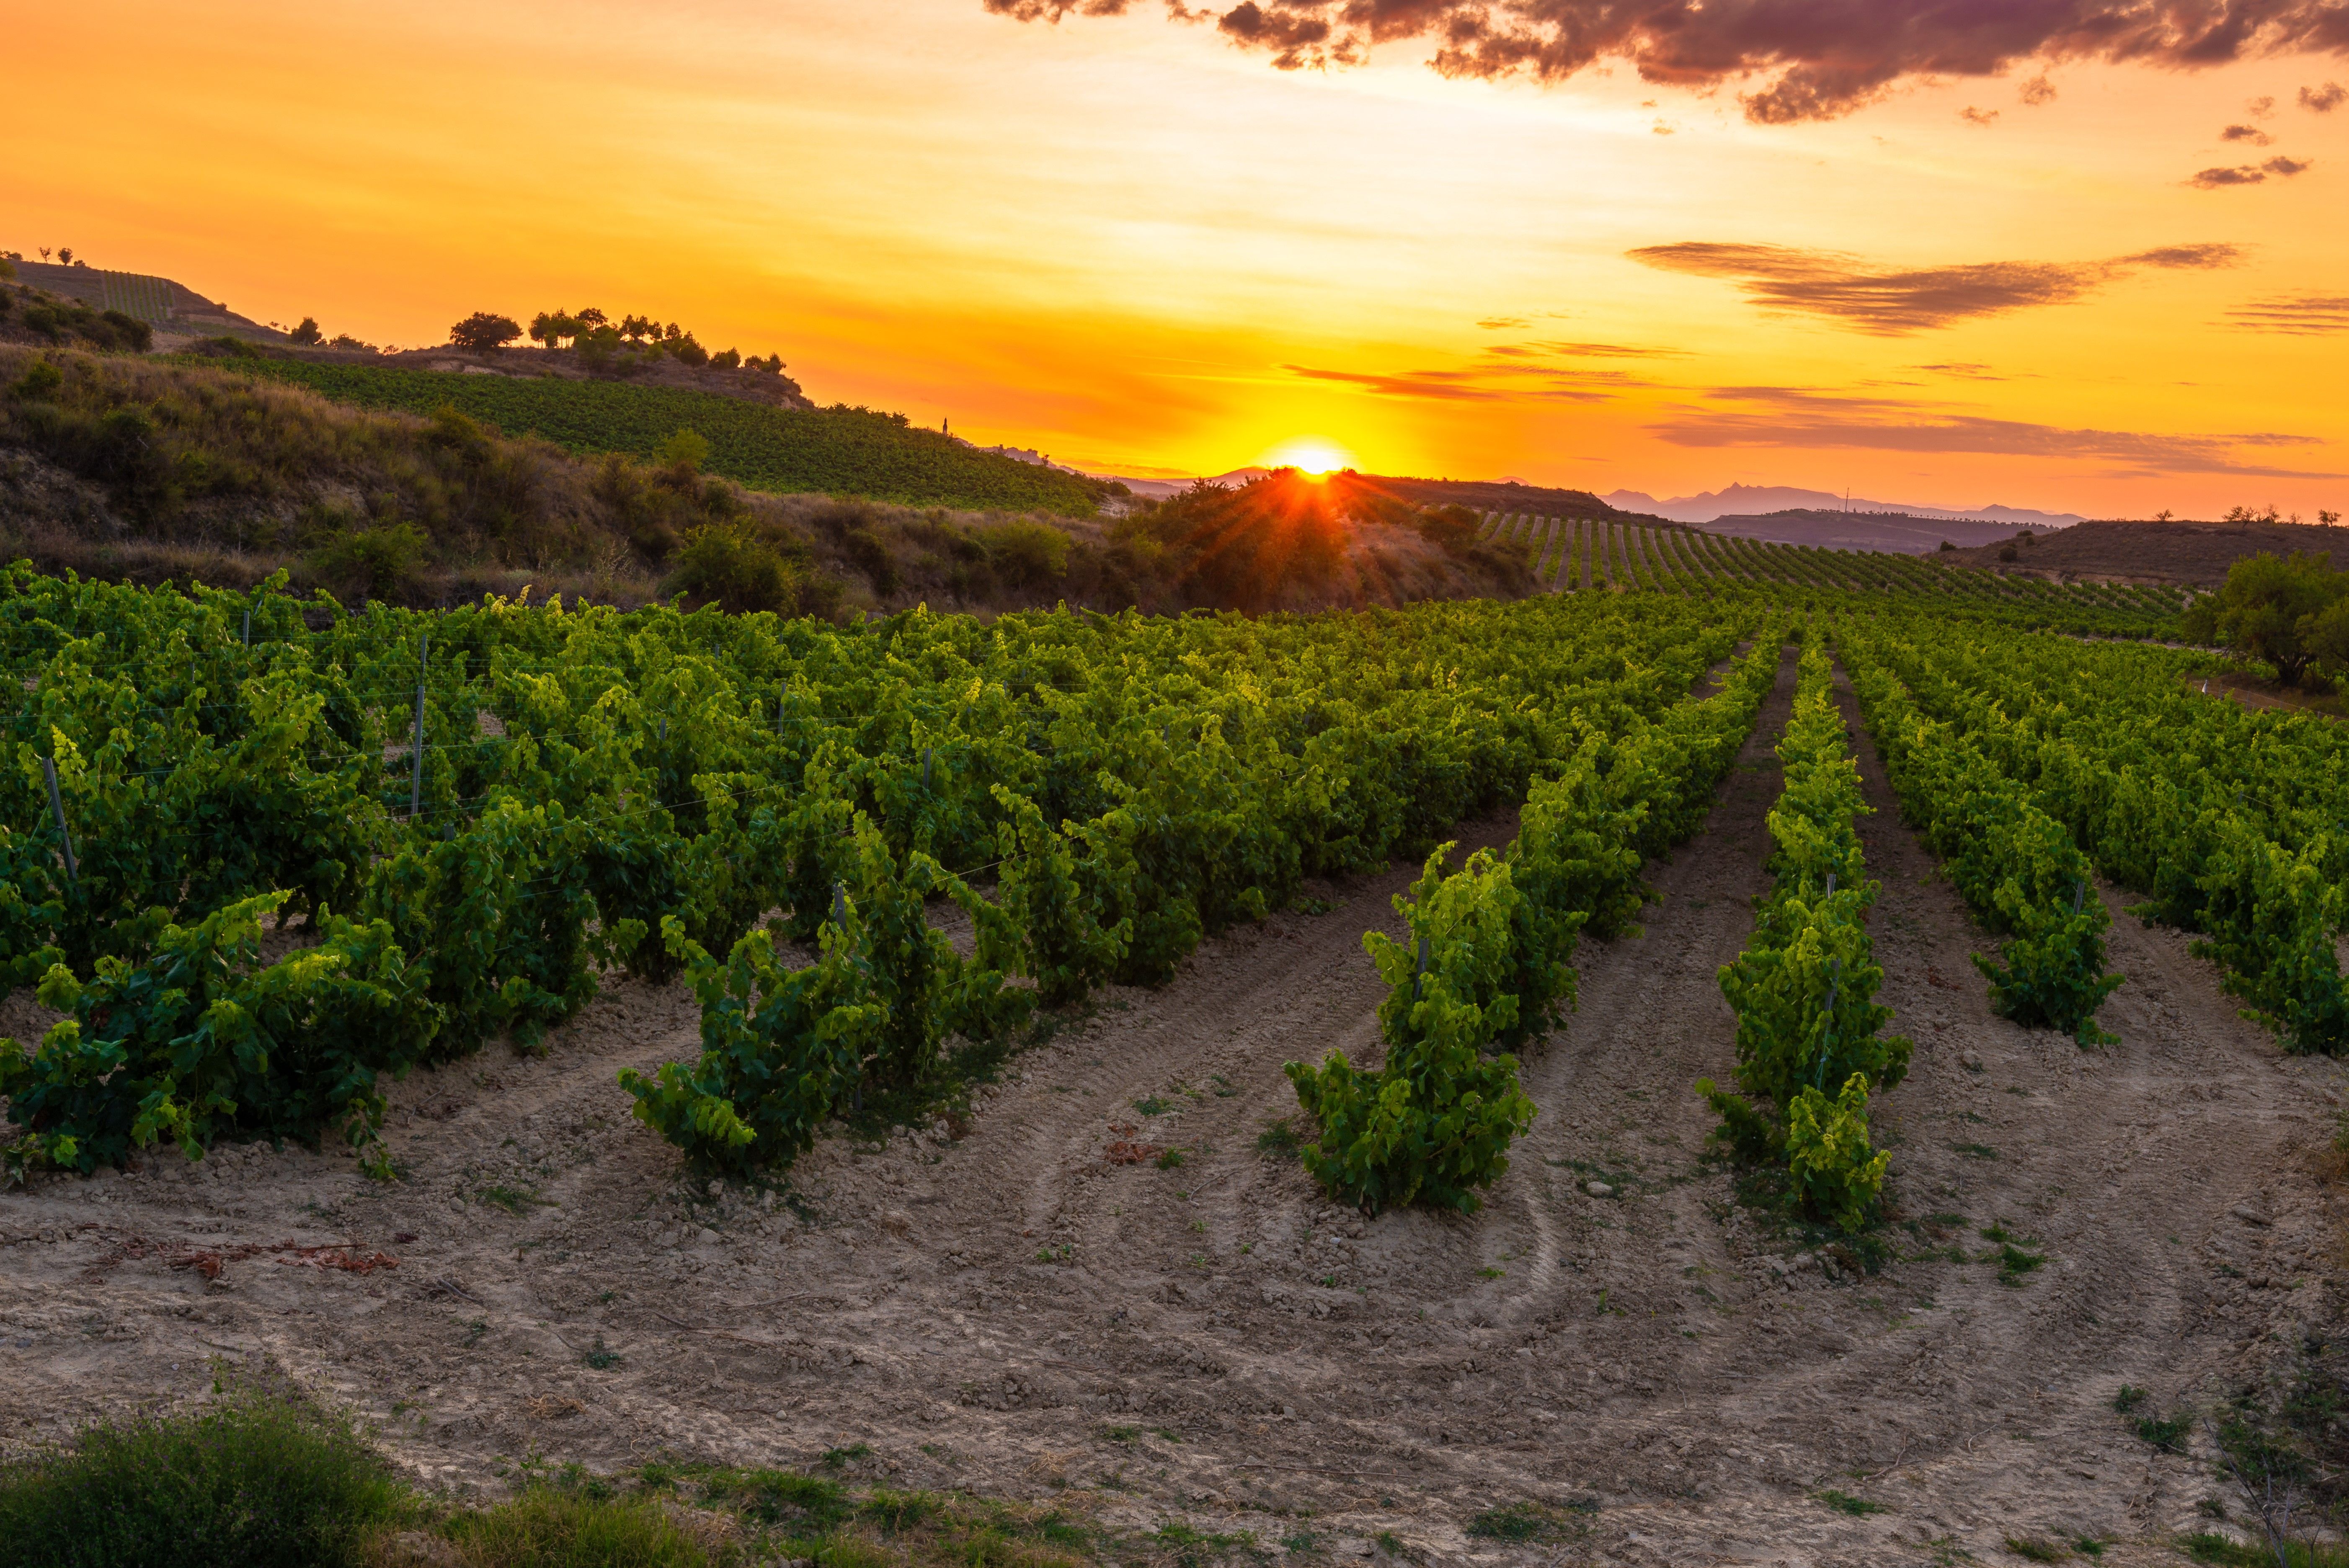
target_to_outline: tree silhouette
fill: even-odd
[[[450,331],[450,342],[454,346],[480,353],[492,353],[523,335],[523,327],[510,317],[492,313],[477,312],[453,325]]]

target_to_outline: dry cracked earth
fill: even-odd
[[[2339,1066],[2282,1056],[2174,932],[2144,928],[2106,887],[2120,989],[2102,1016],[2120,1043],[2094,1050],[1995,1018],[1968,954],[1988,944],[1898,813],[1864,737],[1867,859],[1884,888],[1872,919],[1896,1028],[1917,1043],[1909,1078],[1877,1102],[1878,1138],[1893,1150],[1891,1260],[1856,1274],[1739,1203],[1692,1080],[1730,1076],[1733,1026],[1715,977],[1750,932],[1793,677],[1792,657],[1702,834],[1658,866],[1644,934],[1579,950],[1579,1010],[1521,1066],[1540,1116],[1478,1215],[1341,1212],[1261,1140],[1296,1113],[1284,1061],[1375,1055],[1379,984],[1361,944],[1414,869],[1315,890],[1328,913],[1285,913],[1213,940],[1162,990],[1123,990],[1011,1061],[963,1119],[875,1141],[829,1138],[774,1191],[703,1188],[629,1111],[616,1074],[695,1053],[697,1016],[685,989],[616,984],[537,1058],[493,1053],[403,1082],[388,1129],[405,1180],[373,1183],[346,1157],[248,1147],[88,1180],[47,1179],[0,1200],[0,1446],[55,1439],[94,1417],[202,1393],[222,1364],[268,1368],[359,1413],[406,1466],[458,1493],[496,1489],[497,1462],[533,1452],[605,1471],[657,1456],[789,1466],[866,1444],[850,1469],[900,1485],[1065,1500],[1131,1539],[1170,1521],[1307,1560],[1336,1552],[1437,1563],[1865,1564],[2011,1561],[2009,1537],[2106,1541],[2105,1563],[2167,1563],[2221,1487],[2201,1435],[2182,1456],[2154,1449],[2112,1406],[2125,1382],[2167,1412],[2270,1374],[2339,1315],[2344,1272],[2325,1158],[2339,1115]],[[1567,1528],[1537,1546],[1469,1533],[1485,1509],[1537,1502]],[[2045,1263],[2005,1276],[1981,1232],[1998,1226]],[[1509,819],[1464,828],[1463,847],[1506,841]],[[21,995],[5,1022],[38,1027]]]

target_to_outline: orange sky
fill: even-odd
[[[1530,480],[1671,495],[1739,481],[1796,484],[1922,503],[2209,515],[2236,502],[2348,510],[2349,117],[2300,108],[2300,89],[2349,77],[2349,59],[2285,57],[2199,72],[2059,63],[2053,101],[2026,105],[2014,75],[1913,86],[1830,122],[1750,124],[1734,94],[1652,87],[1619,67],[1552,86],[1444,79],[1424,68],[1425,42],[1388,45],[1364,67],[1286,73],[1155,11],[1037,26],[984,14],[978,0],[699,0],[669,5],[88,0],[15,16],[0,71],[13,125],[0,186],[0,249],[70,244],[98,265],[169,274],[261,320],[315,314],[327,329],[403,346],[436,341],[466,312],[595,304],[683,321],[711,346],[779,351],[818,400],[872,404],[1115,472],[1217,472],[1316,436],[1377,471]],[[2189,176],[2280,156],[2311,167],[2255,184],[2198,190]],[[1982,294],[2044,302],[1976,315]],[[1903,277],[1988,263],[2051,266]],[[2220,141],[2231,123],[2270,139]]]

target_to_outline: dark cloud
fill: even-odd
[[[2220,134],[2220,139],[2225,142],[2248,142],[2260,146],[2268,145],[2272,138],[2255,126],[2240,124],[2227,126]]]
[[[2323,446],[2316,438],[2266,432],[2230,434],[2165,434],[2063,428],[1949,411],[1940,405],[1901,399],[1846,397],[1816,388],[1751,387],[1715,389],[1713,407],[1684,407],[1649,429],[1671,444],[1693,448],[1741,447],[1838,448],[1925,453],[1979,453],[2097,461],[2130,474],[2218,473],[2277,478],[2341,478],[2282,468],[2257,459],[2261,450]]]
[[[2294,295],[2251,302],[2224,313],[2230,323],[2247,330],[2301,335],[2349,332],[2349,295]]]
[[[2168,247],[2109,260],[2075,263],[1998,262],[1905,271],[1878,271],[1841,253],[1758,244],[1685,242],[1634,249],[1630,258],[1659,269],[1734,280],[1748,299],[1766,309],[1829,317],[1867,332],[1889,335],[1948,326],[1963,320],[2027,308],[2071,303],[2142,268],[2205,269],[2231,265],[2240,256],[2237,248],[2224,243]]]
[[[2340,107],[2345,101],[2349,101],[2349,90],[2335,82],[2328,81],[2320,88],[2314,89],[2305,87],[2299,88],[2298,100],[2302,108],[2314,113],[2326,114]]]
[[[1743,100],[1748,119],[1765,124],[1832,118],[1868,104],[1912,77],[1991,76],[2032,60],[2139,61],[2171,68],[2202,67],[2253,57],[2302,53],[2349,54],[2349,0],[1246,0],[1216,15],[1217,28],[1238,46],[1267,51],[1282,69],[1354,63],[1376,45],[1428,38],[1435,47],[1429,64],[1445,76],[1487,77],[1520,73],[1554,82],[1605,60],[1629,61],[1645,80],[1702,89],[1733,81],[1761,81]],[[1149,0],[982,0],[988,11],[1030,21],[1123,14]],[[1166,0],[1171,16],[1200,17],[1178,0]]]
[[[2289,178],[2301,174],[2313,166],[2312,161],[2279,155],[2257,166],[2248,165],[2209,168],[2196,173],[2188,183],[2200,189],[2211,190],[2263,183],[2271,176]]]

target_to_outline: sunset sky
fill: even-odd
[[[2236,503],[2349,511],[2349,20],[2334,0],[2266,5],[2281,24],[2241,40],[2126,40],[2010,23],[2084,10],[2073,0],[2002,0],[1998,40],[1807,36],[1847,5],[1715,0],[1734,48],[1690,27],[1599,41],[1645,58],[1564,57],[1539,19],[1601,9],[1588,0],[1368,0],[1397,35],[1350,49],[1336,5],[1247,4],[1185,24],[1155,0],[670,0],[669,5],[88,0],[14,15],[1,67],[13,129],[0,182],[0,250],[69,244],[98,265],[171,275],[243,314],[414,346],[471,311],[598,306],[681,321],[710,346],[780,352],[813,397],[884,407],[1105,472],[1213,474],[1317,438],[1373,471],[1687,493],[1744,480],[1954,506],[2002,502],[2100,515],[2212,514]],[[1488,43],[1444,75],[1422,20]],[[1478,74],[1548,45],[1552,80]],[[1920,0],[1869,0],[1856,15],[1926,11]],[[2158,21],[2173,0],[2120,0]]]

